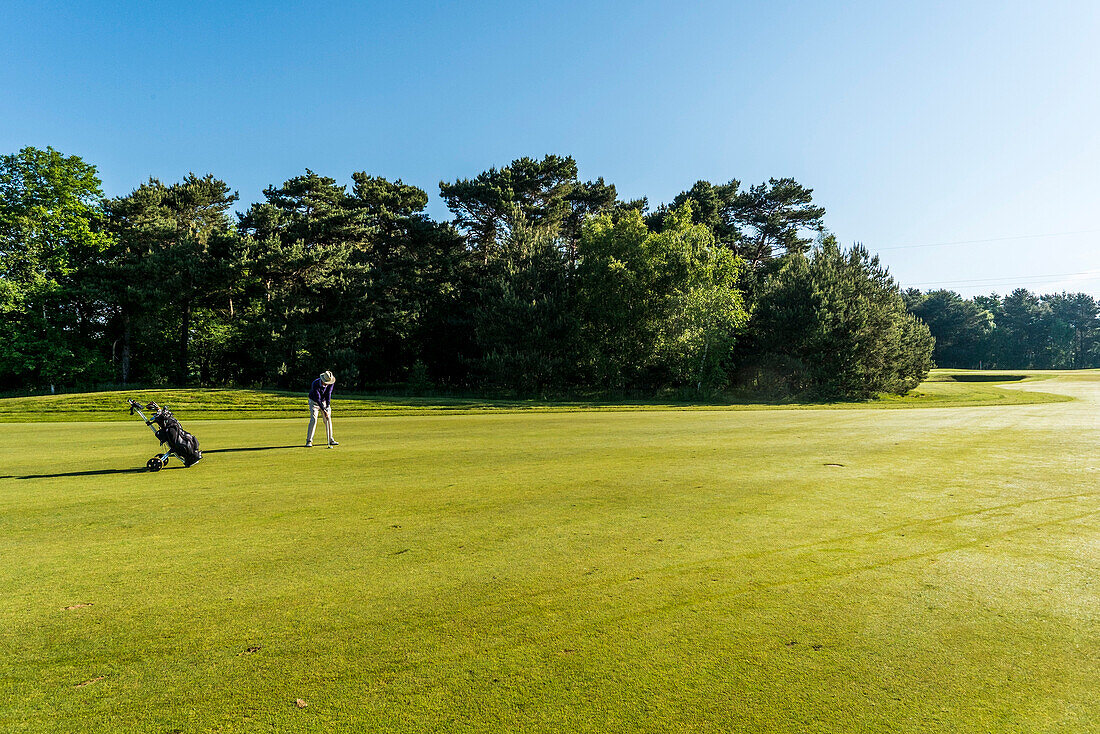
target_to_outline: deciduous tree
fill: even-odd
[[[14,154],[0,157],[0,383],[8,386],[53,385],[105,377],[105,366],[92,341],[101,325],[100,314],[93,313],[78,277],[81,268],[98,258],[111,239],[102,229],[101,190],[95,167],[76,156],[67,156],[51,148],[44,150],[28,147]]]

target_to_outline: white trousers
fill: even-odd
[[[320,413],[326,428],[329,443],[334,442],[331,418],[331,408],[323,408],[317,403],[312,400],[308,400],[309,404],[311,417],[309,423],[307,431],[307,442],[312,442],[316,427],[318,415]]]

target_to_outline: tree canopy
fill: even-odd
[[[17,153],[0,157],[0,385],[72,383],[83,379],[102,377],[106,372],[91,352],[100,314],[94,313],[82,277],[84,269],[94,263],[110,242],[102,230],[101,190],[95,167],[76,156],[67,156],[51,148],[44,150],[25,148]]]
[[[121,383],[269,386],[299,388],[321,369],[333,369],[348,387],[392,386],[543,395],[582,392],[707,394],[758,383],[762,364],[783,373],[787,392],[858,399],[910,389],[927,371],[932,342],[927,328],[905,310],[904,298],[879,262],[857,247],[847,252],[825,233],[823,211],[808,188],[787,177],[745,187],[736,179],[717,185],[701,181],[651,212],[647,198],[624,201],[604,178],[584,181],[570,156],[525,157],[466,179],[440,183],[440,193],[454,219],[437,222],[425,213],[429,195],[415,186],[357,170],[346,184],[308,169],[264,190],[261,199],[235,213],[239,195],[216,176],[190,174],[175,184],[149,179],[124,196],[103,199],[93,166],[54,151],[29,148],[0,160],[0,325],[0,386],[15,389]],[[992,311],[946,298],[943,313],[967,312],[977,334],[944,341],[943,355],[963,354],[974,339],[997,340],[981,331],[981,315]],[[1036,306],[1060,314],[1056,322],[1079,330],[1088,319],[1088,304],[1069,299]],[[961,332],[961,322],[933,318],[935,298],[906,294],[915,310],[920,300],[930,321]],[[1007,299],[996,306],[1008,331],[1023,306]],[[1080,362],[1096,344],[1083,335],[1067,347]],[[1053,354],[1052,348],[1027,342],[1030,354]]]
[[[926,294],[912,288],[905,295],[908,309],[928,324],[936,340],[935,363],[943,367],[1011,369],[1079,369],[1100,367],[1100,306],[1095,298],[1085,293],[1061,293],[1037,295],[1025,289],[1017,289],[1003,297],[995,294],[967,299],[952,291],[930,291]]]

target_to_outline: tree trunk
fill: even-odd
[[[42,309],[43,323],[43,330],[48,334],[49,323],[45,301],[43,301]],[[55,385],[51,380],[50,387],[50,394],[55,394]],[[53,368],[48,370],[53,372]]]
[[[128,314],[124,313],[123,318],[124,327],[123,332],[121,356],[120,366],[121,370],[121,380],[123,385],[128,384],[130,374],[131,358],[131,333],[130,320]]]
[[[178,382],[181,387],[187,384],[189,353],[189,336],[191,316],[191,305],[188,300],[182,304],[180,338],[179,349]]]
[[[697,385],[697,392],[702,393],[702,388],[707,356],[709,349],[709,338],[704,340],[704,349],[700,367]]]

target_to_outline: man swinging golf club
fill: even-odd
[[[325,371],[312,383],[308,398],[311,417],[308,425],[306,446],[311,448],[319,412],[322,416],[327,432],[329,448],[339,445],[334,439],[331,418],[331,400],[335,378],[331,371]]]

